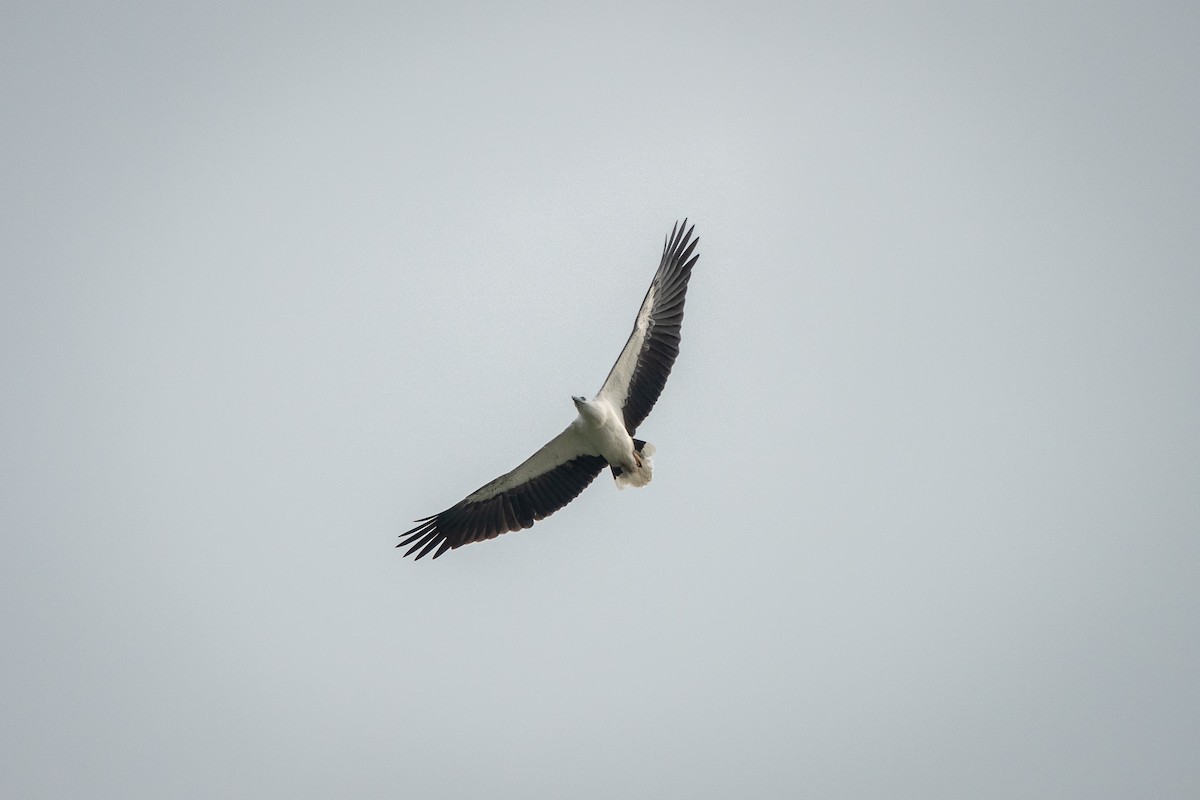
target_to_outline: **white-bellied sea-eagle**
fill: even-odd
[[[644,486],[651,480],[653,445],[632,437],[657,400],[678,355],[686,289],[698,255],[694,253],[698,240],[685,222],[675,226],[666,239],[660,264],[636,317],[632,333],[595,398],[572,397],[578,416],[567,428],[513,470],[493,480],[443,512],[417,521],[417,526],[403,534],[399,547],[411,546],[404,555],[416,554],[417,560],[433,551],[434,559],[452,548],[527,528],[571,502],[608,465],[619,488]]]

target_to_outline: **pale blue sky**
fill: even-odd
[[[0,719],[0,796],[21,798],[448,797],[1192,798],[1200,789],[1200,225],[1200,13],[1194,3],[416,5],[407,3],[181,4],[11,4],[0,12],[0,398]],[[672,222],[688,215],[701,239],[678,365],[641,434],[658,447],[653,484],[618,494],[608,476],[536,528],[414,564],[392,548],[400,532],[519,462],[574,417],[570,396],[595,392],[621,347]]]

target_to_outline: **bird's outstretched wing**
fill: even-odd
[[[671,369],[679,353],[680,334],[686,290],[692,269],[699,256],[692,253],[698,243],[685,219],[682,226],[676,225],[666,239],[660,264],[635,320],[633,331],[598,394],[622,410],[626,430],[631,436],[646,417],[662,392]]]
[[[586,488],[607,463],[603,457],[590,451],[583,438],[571,425],[516,468],[485,485],[445,511],[417,521],[417,526],[405,533],[398,547],[411,546],[405,557],[419,550],[418,560],[433,550],[435,559],[449,549],[473,542],[494,538],[503,533],[527,528],[566,505]]]

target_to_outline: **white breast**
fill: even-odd
[[[580,408],[580,414],[576,422],[580,431],[597,452],[611,464],[621,466],[632,466],[633,441],[625,429],[621,413],[606,398],[598,397],[589,401]]]

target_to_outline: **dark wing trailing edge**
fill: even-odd
[[[607,464],[603,457],[585,451],[573,427],[569,427],[513,471],[494,480],[443,512],[417,521],[416,527],[404,533],[398,547],[411,546],[404,555],[408,556],[418,551],[417,561],[432,551],[435,559],[449,549],[529,527],[568,504],[586,488]]]
[[[647,416],[660,395],[679,352],[680,336],[687,285],[699,256],[692,254],[699,240],[691,236],[695,227],[687,228],[686,218],[682,226],[676,225],[666,239],[661,262],[637,315],[632,333],[599,392],[622,410],[627,432],[632,435]]]

